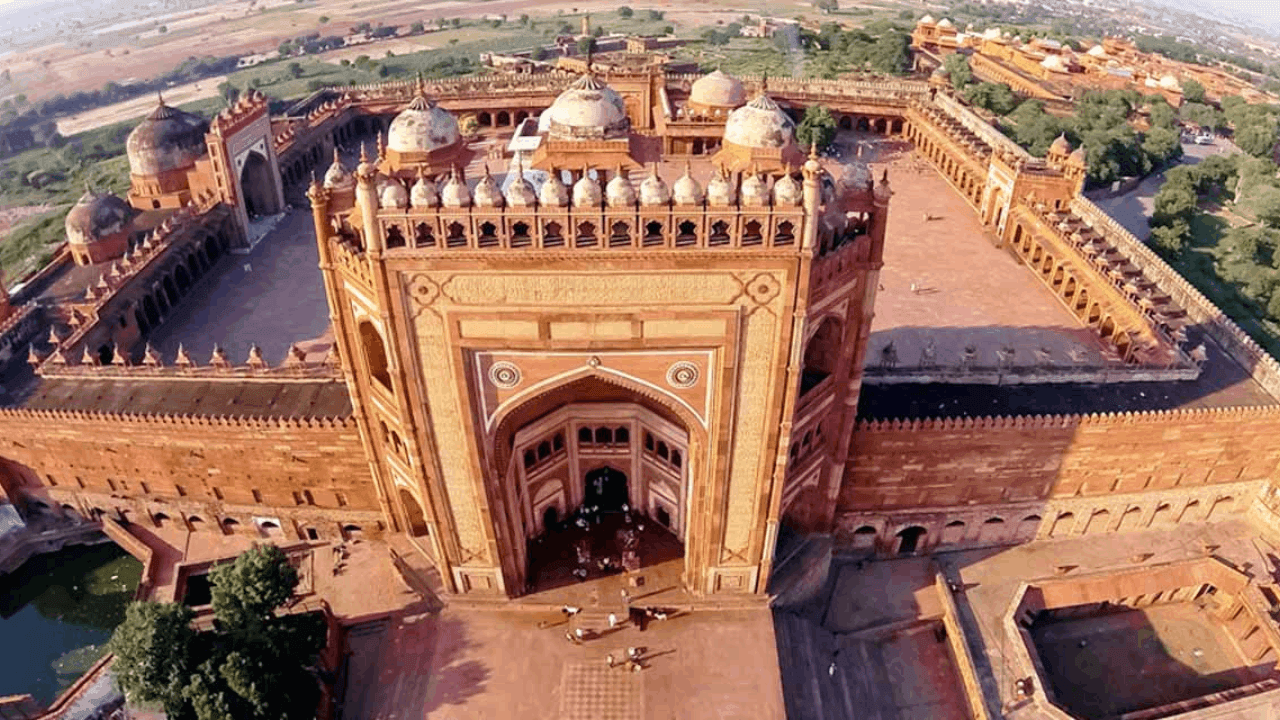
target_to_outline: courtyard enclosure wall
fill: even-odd
[[[837,507],[837,542],[842,549],[868,548],[873,536],[878,549],[894,553],[897,534],[913,525],[924,530],[920,551],[939,546],[1009,544],[1039,537],[1090,534],[1217,519],[1247,511],[1280,464],[1280,408],[1247,408],[1110,415],[861,422],[853,442],[853,452]],[[946,527],[967,516],[963,527]]]

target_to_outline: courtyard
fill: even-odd
[[[1039,623],[1032,632],[1041,661],[1050,676],[1058,703],[1083,720],[1103,720],[1146,708],[1189,699],[1263,680],[1269,673],[1249,668],[1219,620],[1195,603],[1177,603],[1101,615]]]

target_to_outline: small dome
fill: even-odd
[[[718,207],[732,206],[736,200],[736,187],[718,166],[707,186],[707,200],[710,205]]]
[[[1171,75],[1166,75],[1160,79],[1159,84],[1163,89],[1174,90],[1180,90],[1180,84],[1175,76]]]
[[[486,164],[484,174],[475,188],[473,196],[473,202],[475,206],[489,208],[502,207],[504,203],[503,195],[499,186],[490,173],[488,166]]]
[[[332,162],[325,174],[323,184],[326,189],[335,190],[348,190],[354,188],[355,182],[354,176],[345,169],[341,162],[337,149],[335,148]]]
[[[135,211],[125,201],[113,194],[86,192],[71,209],[65,219],[65,228],[70,242],[82,245],[87,245],[124,230],[132,219]]]
[[[627,136],[630,125],[624,102],[620,95],[589,73],[581,77],[560,94],[544,114],[547,118],[547,131],[551,137],[568,140],[591,140],[610,139]]]
[[[657,175],[656,167],[652,167],[648,177],[643,180],[640,186],[640,200],[642,205],[650,206],[663,205],[669,203],[670,195],[667,184]]]
[[[782,148],[794,139],[795,124],[781,109],[775,102],[762,93],[746,105],[733,111],[726,122],[723,141],[750,148]]]
[[[936,24],[936,19],[931,15],[927,14],[919,20],[919,24],[931,25]]]
[[[590,176],[590,172],[584,169],[583,176],[573,185],[572,194],[573,207],[598,207],[602,202],[602,192],[598,182]]]
[[[452,114],[432,101],[427,99],[421,88],[418,93],[405,110],[396,116],[391,123],[387,139],[387,148],[400,153],[428,152],[459,143],[461,138],[457,120]]]
[[[1087,52],[1088,55],[1095,57],[1106,57],[1108,53],[1100,43],[1091,47]]]
[[[954,28],[953,22],[946,18],[944,18],[937,23],[938,28]]]
[[[757,172],[753,172],[742,182],[741,189],[742,204],[746,206],[767,206],[769,201],[768,189],[764,180]]]
[[[802,197],[802,192],[800,184],[794,179],[790,173],[785,174],[774,183],[773,191],[774,203],[777,205],[785,205],[794,206],[800,204]]]
[[[983,38],[989,40],[997,40],[1001,38],[1001,32],[999,28],[993,27],[984,31],[982,35]]]
[[[439,205],[439,198],[435,184],[422,173],[421,173],[410,191],[410,206],[417,208],[434,207]]]
[[[1051,152],[1063,155],[1068,155],[1071,151],[1071,146],[1064,134],[1060,134],[1052,143],[1049,149]]]
[[[686,163],[685,172],[675,183],[672,189],[672,198],[676,204],[685,205],[700,205],[703,201],[703,190],[701,186],[690,174],[690,165]]]
[[[408,207],[409,201],[409,194],[403,184],[397,180],[390,180],[380,194],[380,206],[383,208],[398,208],[402,209]]]
[[[440,193],[442,206],[452,208],[469,206],[471,202],[471,195],[465,181],[461,178],[455,169],[441,189]]]
[[[1068,160],[1069,163],[1079,167],[1086,167],[1087,165],[1086,156],[1082,146],[1075,150],[1069,155]]]
[[[514,207],[533,207],[536,203],[536,194],[532,185],[524,176],[522,169],[518,165],[515,171],[511,176],[511,180],[507,187],[505,195],[507,205]]]
[[[131,132],[127,140],[126,149],[131,172],[138,175],[157,175],[168,171],[186,169],[194,166],[196,161],[207,153],[205,138],[210,123],[199,116],[168,106],[160,99],[157,108]]]
[[[558,207],[567,207],[569,200],[568,191],[562,181],[558,170],[552,169],[547,179],[542,185],[539,192],[539,203],[545,206]]]
[[[688,102],[712,107],[735,108],[744,104],[746,100],[746,94],[742,83],[738,79],[723,73],[718,69],[692,83]]]
[[[609,207],[627,207],[635,205],[637,198],[635,191],[624,171],[620,166],[615,174],[606,185],[605,194]]]
[[[1066,72],[1067,68],[1063,60],[1059,55],[1048,55],[1040,63],[1042,67],[1054,71]]]

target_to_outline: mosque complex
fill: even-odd
[[[0,306],[0,351],[7,359],[0,422],[0,494],[31,519],[89,521],[148,562],[144,596],[181,601],[187,580],[252,542],[274,542],[312,559],[306,588],[348,629],[346,686],[333,689],[348,717],[423,717],[1063,718],[1252,717],[1280,706],[1276,514],[1280,509],[1280,366],[1183,278],[1084,196],[1085,154],[1061,138],[1043,159],[1031,156],[953,95],[944,78],[824,81],[673,73],[640,41],[594,68],[322,89],[277,117],[254,90],[209,121],[160,103],[129,137],[129,194],[87,193],[68,214],[66,250]],[[841,130],[825,154],[796,141],[796,120],[814,103],[830,108]],[[603,653],[628,642],[656,650],[635,677],[606,668]],[[1143,688],[1122,686],[1121,654],[1144,668]],[[330,545],[354,554],[345,575],[325,567]],[[599,635],[581,646],[560,636],[578,627]],[[619,630],[605,616],[641,618]]]

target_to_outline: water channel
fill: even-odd
[[[0,577],[0,677],[0,696],[29,693],[42,705],[52,702],[56,697],[105,654],[105,644],[120,621],[140,581],[142,564],[112,542],[88,546],[74,546],[30,559],[14,573]]]

